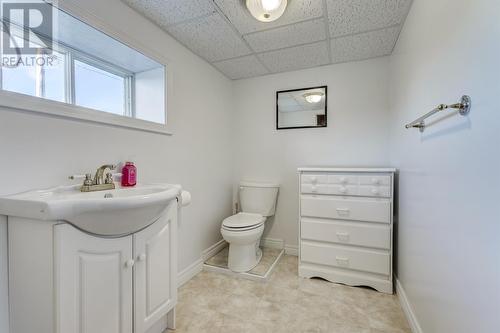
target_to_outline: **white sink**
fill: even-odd
[[[70,223],[76,227],[92,234],[108,236],[120,236],[133,233],[153,223],[165,209],[170,201],[176,199],[181,193],[181,187],[177,185],[160,184],[148,185],[138,185],[136,187],[128,188],[118,186],[113,190],[109,190],[93,192],[80,192],[80,186],[64,186],[43,190],[36,190],[8,196],[0,197],[0,215],[13,216],[41,220],[64,221]]]

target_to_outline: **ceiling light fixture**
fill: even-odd
[[[274,21],[283,15],[287,5],[287,0],[246,0],[246,5],[251,14],[258,20],[262,22],[270,22]]]
[[[321,101],[324,94],[325,93],[319,92],[310,92],[312,93],[307,93],[303,94],[303,96],[307,102],[313,104],[318,103]]]

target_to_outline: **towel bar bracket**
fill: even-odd
[[[461,103],[459,103],[456,105],[459,110],[460,115],[464,116],[468,114],[469,114],[471,106],[471,100],[470,96],[464,95],[461,99]]]
[[[464,95],[461,99],[459,103],[451,104],[452,105],[442,104],[438,105],[437,107],[423,116],[410,123],[405,126],[407,129],[412,128],[418,128],[423,133],[426,127],[425,120],[426,119],[431,116],[447,109],[458,109],[460,115],[465,116],[470,113],[471,105],[472,104],[470,96]]]

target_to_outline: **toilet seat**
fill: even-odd
[[[222,227],[223,229],[233,231],[245,231],[254,229],[260,227],[265,222],[266,218],[261,215],[257,214],[247,213],[241,212],[231,216],[223,220]]]

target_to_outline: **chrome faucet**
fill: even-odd
[[[115,189],[115,185],[113,181],[113,176],[110,170],[114,170],[117,166],[108,164],[102,166],[98,168],[93,179],[91,174],[87,174],[84,176],[69,176],[70,179],[82,178],[84,177],[85,179],[80,189],[81,192],[88,192],[106,190]]]
[[[109,172],[105,173],[108,168],[110,171],[115,169],[117,167],[114,165],[102,165],[102,166],[98,168],[96,172],[94,177],[93,184],[94,185],[114,184],[112,180],[112,174]]]

